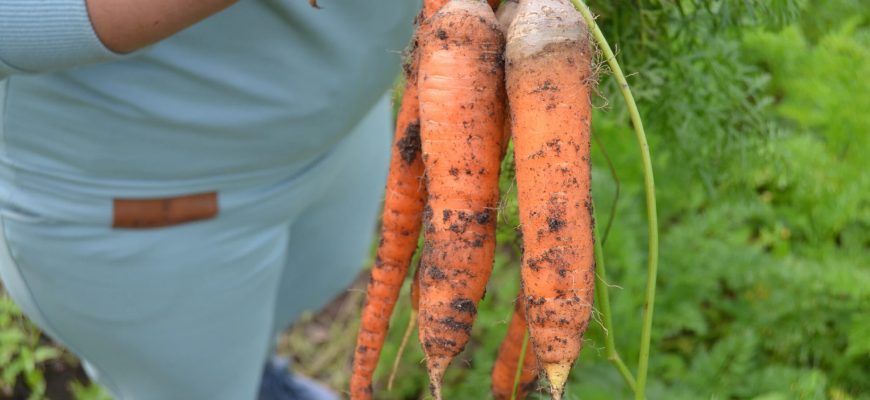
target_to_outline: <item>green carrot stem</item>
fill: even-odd
[[[644,400],[649,358],[658,262],[658,232],[654,177],[649,149],[641,117],[629,86],[618,62],[606,39],[597,24],[589,9],[582,0],[570,0],[576,9],[582,14],[600,49],[604,54],[626,104],[640,150],[643,167],[648,226],[648,245],[647,282],[646,286],[640,347],[635,394],[635,400]]]
[[[524,335],[523,342],[521,348],[521,352],[518,360],[518,364],[516,369],[513,386],[511,394],[510,400],[516,400],[519,385],[524,367],[525,358],[528,344],[529,340],[529,333],[527,328]]]
[[[615,333],[612,322],[612,314],[610,305],[603,249],[597,224],[593,224],[594,248],[594,252],[596,276],[595,285],[595,301],[598,306],[602,321],[605,337],[605,352],[608,360],[613,364],[632,391],[636,391],[636,382],[634,377],[619,355],[615,345]]]

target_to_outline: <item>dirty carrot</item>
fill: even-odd
[[[571,367],[579,353],[592,310],[594,275],[591,192],[590,147],[591,88],[594,80],[592,76],[592,51],[586,26],[581,16],[567,0],[522,0],[507,35],[506,56],[506,78],[512,121],[519,209],[525,251],[522,269],[522,281],[531,342],[540,365],[549,380],[552,398],[560,399]]]
[[[422,183],[423,166],[420,154],[420,127],[417,89],[412,74],[408,78],[397,120],[385,195],[382,223],[381,238],[367,290],[366,302],[363,308],[355,353],[350,387],[352,399],[372,399],[372,379],[387,332],[391,315],[417,245],[422,222],[422,212],[425,202],[425,188]]]
[[[499,192],[498,183],[505,105],[504,81],[502,55],[504,40],[490,7],[482,0],[452,0],[421,26],[418,40],[420,53],[418,77],[423,158],[428,199],[424,214],[424,237],[420,281],[420,311],[418,317],[420,338],[425,354],[433,395],[439,400],[443,374],[449,363],[465,346],[492,268],[495,248],[495,226]]]
[[[416,192],[411,191],[411,183],[422,176],[422,162],[414,156],[419,153],[419,107],[416,82],[417,70],[416,37],[411,46],[409,61],[405,66],[406,83],[402,104],[397,118],[395,140],[388,179],[384,209],[382,240],[378,251],[381,258],[381,249],[385,249],[385,254],[394,253],[395,266],[380,274],[373,271],[367,298],[379,298],[386,301],[387,307],[377,310],[378,302],[367,302],[362,314],[362,320],[351,382],[351,397],[360,399],[371,398],[372,391],[371,382],[386,335],[392,310],[407,271],[407,265],[416,247],[416,241],[412,244],[410,240],[395,240],[395,232],[389,232],[387,213],[391,205],[389,201],[392,192],[396,201],[405,196],[405,202],[413,203],[407,211],[413,220],[400,227],[402,236],[414,223],[413,236],[417,237],[420,228],[419,205],[425,202],[425,188],[420,184]],[[419,288],[419,280],[415,272],[414,287],[411,294],[414,298],[412,314],[396,362],[399,358],[416,319]],[[426,21],[449,0],[424,0],[420,21]],[[400,218],[401,209],[392,210],[396,220]],[[393,373],[391,373],[388,387],[392,386]],[[400,158],[406,162],[402,163],[395,162]],[[394,240],[388,240],[387,236],[393,236]],[[492,2],[494,8],[498,3]],[[412,149],[408,145],[417,146]],[[378,289],[378,293],[371,292]]]
[[[531,346],[525,347],[525,355],[521,357],[523,353],[523,343],[525,339],[527,328],[524,310],[523,298],[520,294],[515,304],[515,308],[508,326],[508,331],[500,346],[497,357],[492,370],[492,393],[495,400],[508,400],[512,398],[518,368],[521,368],[515,399],[524,399],[528,393],[534,389],[538,373],[537,363]],[[521,358],[523,366],[519,366]]]

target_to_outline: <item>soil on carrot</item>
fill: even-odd
[[[408,124],[403,136],[396,145],[399,149],[399,152],[403,161],[406,165],[410,165],[417,157],[421,151],[420,126],[419,119]]]

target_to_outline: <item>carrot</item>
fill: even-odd
[[[507,35],[506,56],[506,80],[511,113],[519,207],[525,250],[522,277],[531,342],[540,364],[549,379],[552,398],[560,399],[571,367],[579,353],[592,310],[594,275],[591,199],[590,138],[591,103],[590,98],[592,51],[581,15],[565,0],[522,0]]]
[[[424,0],[423,4],[422,13],[423,18],[421,22],[426,20],[433,15],[445,5],[449,0]]]
[[[417,156],[419,152],[419,106],[416,81],[417,72],[416,41],[412,42],[410,60],[405,67],[406,83],[403,98],[396,124],[396,130],[384,205],[382,238],[367,292],[367,300],[362,313],[351,382],[351,398],[356,399],[370,399],[373,392],[371,385],[373,376],[389,325],[389,320],[412,256],[416,248],[416,239],[420,232],[422,206],[425,202],[425,189],[416,180],[422,176],[422,163]],[[425,21],[444,5],[448,0],[425,0],[419,19]],[[411,320],[415,322],[418,300],[414,299]],[[417,296],[419,281],[415,273],[413,296]],[[401,349],[414,325],[409,322]],[[312,6],[317,7],[315,0],[311,0]],[[379,264],[387,266],[383,269],[378,269]],[[413,183],[417,183],[415,192]]]
[[[420,131],[417,89],[412,72],[409,76],[397,119],[385,196],[381,236],[376,258],[367,290],[366,301],[362,311],[351,380],[351,399],[372,399],[372,379],[387,332],[391,315],[417,245],[422,223],[422,212],[425,202],[425,189],[420,181],[423,174],[423,166],[420,154]],[[413,65],[409,70],[413,72]]]
[[[492,268],[495,246],[495,217],[499,194],[498,183],[505,106],[502,55],[504,40],[491,9],[481,0],[452,0],[421,26],[419,36],[420,49],[419,89],[422,145],[426,184],[429,191],[427,206],[424,210],[424,237],[420,281],[420,311],[418,317],[420,337],[426,357],[433,395],[439,400],[443,373],[450,362],[465,346]]]
[[[511,398],[527,329],[527,324],[524,311],[523,297],[521,293],[517,299],[514,310],[509,324],[507,333],[499,349],[497,358],[494,364],[492,372],[492,392],[495,400],[507,400]],[[537,362],[531,346],[527,346],[525,353],[517,390],[516,399],[524,399],[528,393],[533,390],[537,379],[538,371]]]

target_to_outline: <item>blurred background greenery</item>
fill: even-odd
[[[647,125],[657,182],[661,252],[648,393],[649,399],[870,399],[870,4],[865,0],[589,0],[629,79]],[[592,132],[602,145],[593,145],[593,182],[597,221],[604,226],[614,210],[615,219],[604,244],[617,348],[632,369],[637,356],[645,278],[646,226],[639,155],[622,101],[604,70]],[[445,399],[489,399],[489,373],[518,292],[519,267],[516,204],[512,173],[504,173],[497,262],[468,347],[450,369],[445,382]],[[0,397],[41,399],[57,378],[74,384],[77,399],[105,398],[75,370],[75,359],[50,343],[23,319],[8,299],[0,299]],[[279,349],[297,359],[296,370],[315,377],[341,391],[346,388],[365,278],[321,313],[307,316],[282,337]],[[408,295],[402,295],[378,372],[376,395],[386,400],[427,398],[427,380],[421,350],[413,339],[401,360],[395,387],[389,392],[384,386],[409,314]],[[566,399],[628,399],[631,394],[604,356],[601,326],[594,322],[568,386]],[[620,201],[613,202],[618,182],[612,177],[601,149],[605,149],[618,175]]]

